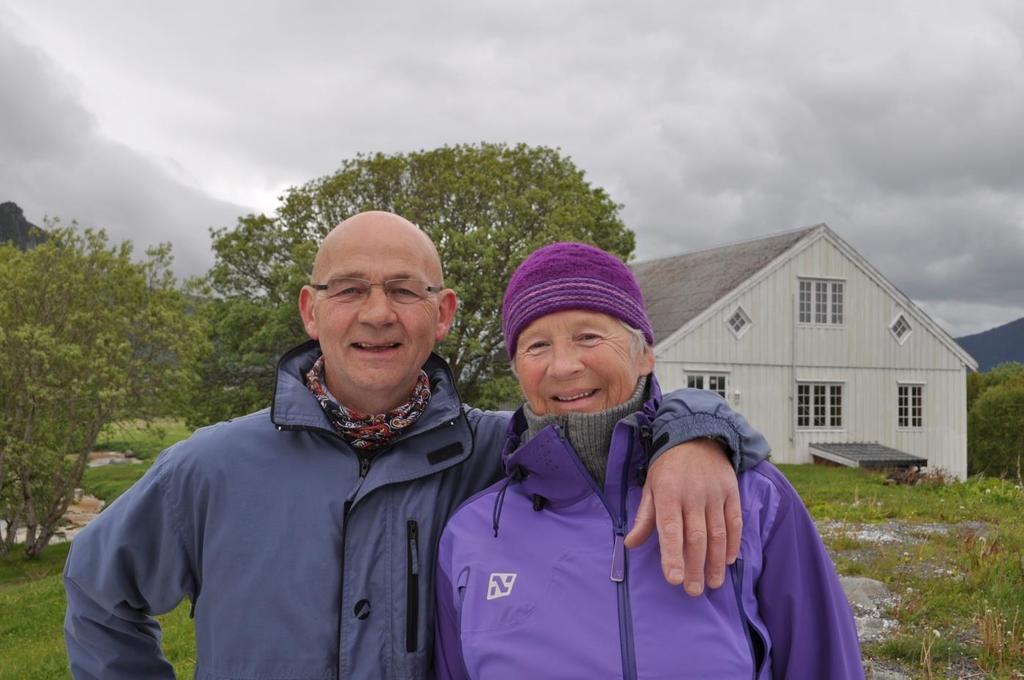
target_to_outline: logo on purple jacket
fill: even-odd
[[[488,581],[487,600],[510,596],[517,574],[513,573],[491,573]]]

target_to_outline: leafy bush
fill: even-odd
[[[987,372],[981,373],[970,373],[967,377],[967,411],[971,411],[978,397],[988,389],[1008,383],[1024,383],[1024,364],[1016,362],[1006,362],[997,365]]]
[[[969,474],[983,473],[988,475],[1020,478],[1024,459],[1024,380],[1006,382],[986,390],[978,396],[968,417]]]

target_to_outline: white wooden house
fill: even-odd
[[[664,390],[691,386],[718,391],[770,440],[774,462],[805,463],[816,458],[850,465],[926,461],[928,466],[942,468],[961,478],[966,477],[966,370],[977,370],[977,362],[905,295],[825,224],[805,229],[689,254],[631,265],[641,285],[655,332],[656,373]]]

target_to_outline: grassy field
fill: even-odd
[[[108,504],[141,477],[158,454],[169,445],[189,436],[190,431],[181,421],[165,419],[148,424],[132,422],[116,424],[105,429],[96,445],[96,450],[131,451],[146,465],[113,465],[87,469],[81,483],[85,493],[104,499]]]
[[[886,486],[881,476],[851,469],[808,466],[781,466],[817,520],[840,521],[845,529],[829,532],[826,540],[842,574],[867,576],[884,582],[900,598],[891,613],[900,623],[899,632],[883,642],[864,647],[866,656],[896,664],[916,677],[1024,678],[1024,489],[1002,480],[974,479],[965,483]],[[61,630],[64,604],[60,575],[68,546],[52,546],[38,561],[26,562],[16,555],[0,559],[0,679],[45,680],[68,677]],[[140,429],[134,424],[104,433],[100,448],[132,451],[150,463],[161,449],[189,434],[180,422],[164,421],[156,428]],[[190,677],[194,668],[192,630],[187,603],[160,619],[164,629],[164,649],[180,677]],[[110,501],[136,480],[149,465],[119,466],[90,469],[84,484],[87,491]],[[857,537],[856,527],[895,524],[917,527],[946,527],[913,544],[873,544]]]
[[[898,661],[917,670],[921,677],[952,677],[980,673],[971,677],[1024,678],[1024,524],[1024,490],[1018,485],[999,479],[974,479],[961,483],[887,487],[880,476],[854,470],[805,466],[782,466],[816,519],[835,520],[852,529],[825,538],[841,574],[866,576],[884,582],[900,600],[893,613],[901,630],[885,642],[864,647],[867,656]],[[939,529],[918,542],[883,545],[863,541],[852,535],[854,526],[893,523]]]

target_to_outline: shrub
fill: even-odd
[[[970,474],[980,473],[997,476],[1020,478],[1024,459],[1024,381],[1009,381],[988,389],[978,396],[968,416],[968,465]]]

